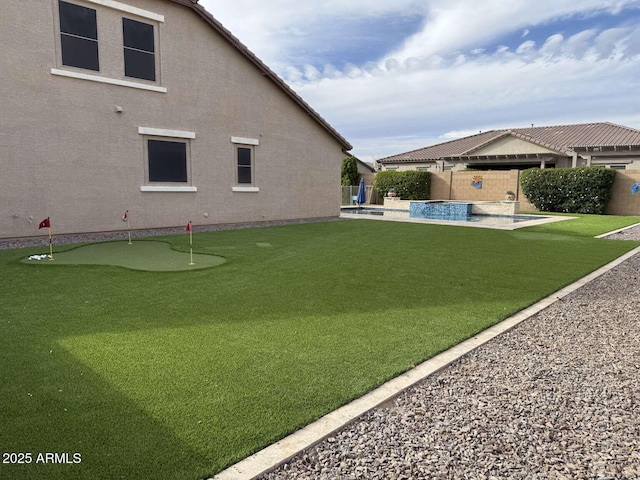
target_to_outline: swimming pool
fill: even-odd
[[[341,218],[384,220],[417,223],[444,224],[448,225],[471,226],[485,228],[505,229],[510,230],[527,226],[566,220],[575,217],[531,215],[524,214],[512,215],[498,215],[476,214],[469,215],[464,218],[449,219],[440,217],[436,218],[415,218],[410,216],[410,212],[406,210],[398,210],[370,207],[362,207],[358,208],[341,208]]]

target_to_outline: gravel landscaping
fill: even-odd
[[[386,479],[580,479],[621,480],[640,479],[640,253],[505,333],[406,391],[395,400],[366,414],[340,431],[272,471],[261,476],[259,480]],[[609,237],[619,239],[640,240],[640,227],[635,227]]]
[[[332,221],[338,221],[338,217],[329,217],[327,218],[319,218],[242,223],[193,226],[193,232],[203,232],[242,229],[308,223]],[[119,240],[128,240],[127,229],[119,231],[56,235],[53,231],[54,250],[56,245]],[[42,230],[39,236],[0,239],[0,250],[37,246],[42,246],[46,252],[48,248],[48,239],[46,231]],[[131,230],[132,240],[156,236],[185,234],[186,222],[184,227],[177,227]]]

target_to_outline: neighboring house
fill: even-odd
[[[361,160],[356,158],[356,161],[358,173],[362,175],[374,173],[375,171],[374,167],[370,164],[362,161]]]
[[[338,188],[342,160],[351,145],[274,73],[194,0],[4,0],[0,12],[0,43],[5,47],[0,59],[0,167],[0,238],[38,235],[38,222],[50,216],[54,233],[109,231],[124,228],[120,217],[128,209],[132,228],[209,224],[330,217],[339,215],[340,199]]]
[[[640,169],[640,130],[606,122],[584,124],[523,128],[489,131],[420,149],[380,159],[378,163],[382,170],[419,170],[440,171],[469,169],[486,170],[501,170],[512,169],[595,166],[604,166],[617,169]]]

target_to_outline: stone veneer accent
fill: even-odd
[[[453,201],[450,204],[466,204],[468,203],[472,205],[472,214],[499,215],[515,215],[519,213],[520,209],[520,202],[516,201],[489,202],[481,201],[463,202]],[[417,201],[403,200],[396,197],[384,197],[384,207],[386,209],[410,211],[410,204]],[[438,202],[424,201],[418,203],[431,203],[438,204]],[[439,205],[443,205],[441,200]]]

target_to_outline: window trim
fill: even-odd
[[[196,138],[196,132],[178,130],[162,129],[150,127],[138,127],[138,134],[142,136],[143,141],[144,161],[144,178],[145,184],[140,186],[140,192],[196,192],[199,190],[192,183],[191,148],[191,140]],[[149,162],[148,141],[153,140],[169,142],[171,141],[184,142],[186,146],[186,168],[187,178],[186,182],[155,182],[149,181]]]
[[[113,0],[82,0],[88,3],[92,3],[124,12],[144,18],[162,23],[166,22],[165,21],[164,15],[132,6]]]
[[[156,136],[163,137],[189,139],[196,139],[196,132],[176,130],[162,129],[147,127],[138,127],[138,133],[141,135]]]
[[[231,143],[233,143],[235,184],[232,188],[232,192],[251,193],[259,192],[260,190],[255,184],[255,147],[259,145],[259,139],[231,136]],[[251,153],[251,183],[240,183],[238,176],[238,148],[248,148]]]
[[[193,186],[172,186],[164,185],[166,186],[158,185],[144,185],[140,187],[140,191],[143,192],[196,192],[198,191],[197,187]]]
[[[134,82],[96,75],[87,74],[74,71],[69,71],[56,68],[52,68],[51,71],[52,75],[78,79],[102,83],[138,89],[163,93],[167,93],[167,88],[149,84]]]
[[[238,144],[257,146],[259,145],[259,141],[260,140],[256,139],[241,137],[233,137],[232,135],[231,139],[231,143]]]

